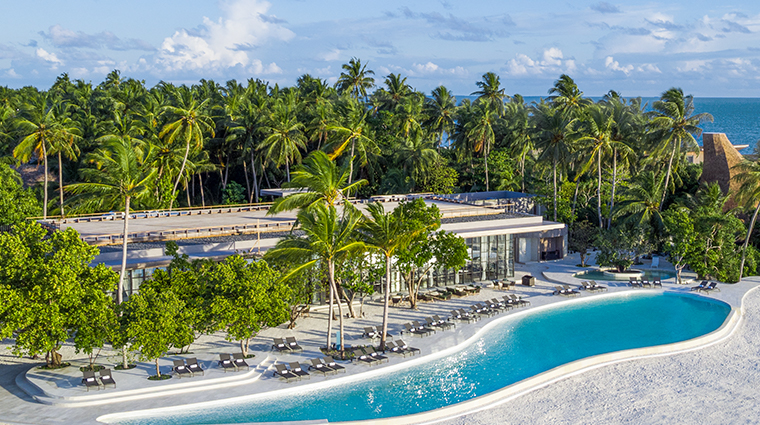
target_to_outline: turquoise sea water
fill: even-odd
[[[249,402],[185,411],[180,415],[151,418],[137,418],[120,422],[124,424],[174,424],[197,423],[202,424],[289,421],[324,419],[334,422],[398,416],[422,412],[465,401],[494,391],[569,362],[598,354],[688,340],[719,329],[731,310],[725,303],[695,296],[656,292],[635,292],[622,295],[587,299],[577,303],[565,303],[506,320],[489,329],[473,343],[450,355],[404,369],[324,389],[297,393],[279,398],[260,398]]]
[[[725,133],[730,141],[735,145],[746,144],[750,147],[740,152],[744,154],[752,153],[760,137],[760,98],[714,98],[694,97],[695,113],[707,112],[714,116],[714,122],[704,124],[702,127],[705,132]],[[528,103],[540,101],[540,97],[532,96],[526,96],[524,100]],[[642,97],[643,102],[650,105],[659,98],[653,97]],[[456,96],[458,102],[466,98],[474,100],[476,96],[461,96]],[[697,140],[701,146],[702,139],[698,136]],[[602,99],[597,97],[591,97],[595,101]]]

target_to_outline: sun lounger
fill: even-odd
[[[410,353],[397,346],[394,342],[390,341],[386,341],[386,352],[389,352],[393,354],[400,355],[404,357],[413,353]]]
[[[231,357],[230,354],[226,353],[220,353],[220,359],[218,363],[223,369],[226,373],[228,370],[232,370],[237,371],[237,367],[236,366],[233,362]]]
[[[274,344],[272,345],[272,349],[275,350],[275,349],[279,352],[290,352],[291,350],[289,347],[282,338],[274,338]]]
[[[579,292],[571,289],[567,289],[562,287],[563,286],[555,286],[555,289],[554,294],[556,294],[564,296],[576,296],[580,294]]]
[[[322,358],[324,362],[330,368],[339,372],[346,372],[345,367],[342,366],[336,363],[334,359],[330,356],[326,356]]]
[[[422,337],[430,335],[432,332],[426,329],[422,328],[418,328],[407,322],[404,326],[407,333],[418,336]]]
[[[247,369],[251,368],[247,362],[246,362],[245,358],[242,353],[234,353],[233,356],[233,362],[235,366],[239,369],[244,367]]]
[[[382,361],[388,362],[389,361],[388,357],[384,356],[379,353],[371,346],[367,346],[366,348],[365,346],[365,351],[368,355],[377,360]]]
[[[699,291],[703,289],[709,285],[709,282],[705,280],[704,280],[697,286],[691,287],[690,291]]]
[[[436,333],[436,331],[433,327],[424,325],[422,324],[418,321],[412,321],[412,325],[417,329],[421,329],[426,330],[434,334]]]
[[[380,338],[380,334],[377,329],[373,326],[371,327],[364,327],[364,332],[362,335],[363,338],[368,338],[373,339]]]
[[[637,279],[639,278],[631,277],[633,278],[629,278],[629,285],[634,288],[642,288],[641,282]]]
[[[441,319],[438,315],[433,315],[432,318],[439,323],[448,327],[451,327],[456,328],[456,324],[452,322],[445,320]]]
[[[660,260],[659,256],[653,256],[652,259],[651,266],[649,267],[654,268],[658,268],[659,266],[659,260]]]
[[[324,375],[331,374],[336,374],[337,370],[334,369],[325,364],[318,358],[310,359],[311,365],[309,366],[309,370],[315,371]]]
[[[594,282],[592,283],[593,282],[583,281],[581,285],[580,289],[586,290],[590,292],[602,291],[606,291],[608,289],[604,286],[599,285]]]
[[[658,287],[662,288],[662,286],[661,279],[659,278],[655,278],[657,279],[653,279],[652,283],[653,287]]]
[[[82,382],[85,386],[88,393],[90,388],[95,387],[99,390],[101,386],[100,382],[95,375],[95,372],[91,371],[83,371],[83,375]]]
[[[290,371],[293,373],[299,376],[299,378],[304,378],[310,379],[310,374],[306,371],[302,369],[301,365],[297,362],[291,362],[289,363]]]
[[[717,282],[710,282],[709,284],[700,290],[700,291],[709,292],[715,291],[720,292],[720,290],[721,289],[717,288]]]
[[[396,342],[395,342],[397,346],[398,347],[403,350],[409,352],[413,355],[420,353],[420,350],[417,348],[411,347],[406,344],[403,340],[396,340]]]
[[[300,380],[300,377],[296,374],[289,370],[287,368],[284,364],[275,364],[275,370],[272,376],[279,376],[279,379],[282,379],[289,383],[292,380]]]
[[[459,308],[457,311],[459,312],[461,316],[465,317],[470,318],[471,321],[477,321],[481,320],[481,317],[473,311],[468,311],[463,308]]]
[[[188,369],[195,375],[195,374],[200,373],[201,375],[205,375],[205,373],[198,363],[196,358],[189,358],[186,360]]]
[[[646,279],[642,279],[641,282],[642,287],[651,288],[653,288],[652,287],[648,279],[644,278]]]
[[[519,306],[526,306],[530,304],[530,301],[528,300],[523,299],[522,296],[521,296],[514,294],[508,294],[509,299],[516,305]]]
[[[451,320],[464,321],[468,323],[472,323],[476,321],[477,320],[474,316],[467,314],[461,314],[463,313],[457,310],[452,310],[450,313]]]
[[[108,385],[112,385],[114,389],[116,385],[116,383],[111,374],[111,370],[107,368],[106,368],[99,370],[99,378],[104,388]]]
[[[291,351],[298,352],[302,352],[303,348],[299,345],[294,337],[287,337],[286,340],[288,347]]]
[[[358,349],[353,350],[354,358],[353,360],[357,362],[371,366],[378,364],[382,361],[364,353]]]
[[[187,376],[192,377],[193,375],[190,369],[185,365],[184,360],[173,360],[173,369],[176,375],[180,378],[183,376]]]
[[[427,317],[425,320],[427,324],[427,327],[432,328],[438,328],[444,330],[444,331],[450,329],[455,325],[439,319],[435,319],[431,317]]]
[[[451,289],[451,290],[454,296],[460,297],[464,297],[468,295],[469,295],[465,288],[463,287],[455,287]]]

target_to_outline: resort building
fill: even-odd
[[[565,224],[544,220],[533,196],[515,192],[497,191],[448,195],[411,195],[379,196],[366,200],[355,201],[356,207],[363,211],[369,202],[383,202],[387,211],[393,209],[403,200],[421,198],[429,205],[436,205],[442,213],[442,229],[460,235],[466,242],[470,259],[465,267],[459,270],[432,267],[423,287],[444,286],[513,277],[515,261],[522,263],[563,259],[567,252],[567,228]],[[295,212],[282,213],[275,216],[266,216],[269,205],[260,205],[185,209],[169,212],[141,212],[130,214],[127,268],[126,296],[139,290],[140,284],[158,268],[166,267],[171,259],[165,252],[165,241],[175,240],[179,246],[179,252],[192,258],[207,258],[218,260],[237,253],[255,258],[274,246],[280,238],[289,232],[295,220]],[[86,242],[100,246],[101,254],[94,260],[94,264],[103,263],[118,271],[121,266],[121,234],[123,223],[120,214],[107,214],[45,222],[49,226],[63,228],[74,227]],[[392,288],[394,292],[403,290],[403,283],[399,273],[393,272]],[[272,190],[261,194],[278,196],[287,195],[284,191]],[[313,300],[321,304],[323,297],[318,293]],[[381,282],[376,282],[377,293],[382,289]]]

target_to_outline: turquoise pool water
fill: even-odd
[[[264,397],[246,402],[196,410],[185,410],[179,415],[150,418],[142,417],[119,422],[125,424],[202,424],[289,421],[326,419],[332,422],[399,416],[422,412],[461,402],[489,393],[569,362],[604,353],[684,341],[712,332],[720,327],[730,312],[728,304],[701,297],[669,293],[636,292],[619,295],[592,298],[579,302],[558,304],[553,307],[506,319],[487,330],[476,340],[455,353],[404,369],[336,386],[274,398]],[[315,376],[313,380],[322,381],[322,376]]]
[[[658,270],[643,270],[643,277],[651,281],[652,280],[657,278],[662,279],[667,279],[676,277],[676,271]],[[600,271],[594,270],[575,274],[574,277],[584,279],[608,281],[614,281],[610,277],[606,276]],[[629,280],[626,278],[624,279],[616,279],[623,281]]]

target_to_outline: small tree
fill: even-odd
[[[677,274],[677,281],[681,283],[681,275],[682,271],[688,264],[687,259],[691,256],[696,244],[697,235],[695,232],[694,223],[692,219],[686,211],[674,208],[670,208],[663,214],[663,218],[666,235],[666,241],[664,247],[665,251],[668,255],[668,260],[673,264]]]
[[[211,304],[211,310],[216,320],[227,333],[226,339],[230,341],[239,341],[242,354],[247,357],[249,342],[263,327],[274,327],[288,320],[288,306],[287,301],[290,297],[290,288],[279,280],[279,273],[270,268],[264,260],[249,263],[239,255],[233,255],[214,267],[209,274],[209,283],[212,287],[213,297]]]
[[[586,267],[586,257],[588,254],[588,249],[592,247],[597,238],[598,232],[598,228],[586,220],[573,223],[570,227],[568,242],[568,246],[570,250],[580,253],[581,267]]]
[[[403,249],[398,251],[396,266],[401,272],[409,291],[410,306],[414,309],[417,305],[417,296],[420,285],[432,268],[437,267],[445,269],[459,269],[463,267],[469,257],[465,240],[454,234],[441,230],[437,232],[423,232],[416,240]]]
[[[629,269],[634,263],[636,258],[644,253],[651,252],[651,246],[645,235],[648,233],[646,229],[626,227],[620,226],[600,233],[597,242],[599,249],[596,259],[597,264],[603,267],[613,267],[619,272],[623,272]]]
[[[362,313],[356,314],[353,307],[353,302],[357,294],[361,294],[362,306],[363,307],[364,296],[374,294],[374,282],[378,282],[384,271],[381,264],[372,261],[371,256],[363,252],[358,253],[352,253],[340,266],[338,271],[336,271],[336,277],[340,283],[339,288],[347,302],[350,315],[353,319],[359,317]]]
[[[156,378],[160,378],[159,359],[173,347],[182,347],[189,344],[194,338],[193,332],[188,323],[189,319],[184,302],[173,291],[158,291],[154,286],[147,282],[140,286],[140,292],[130,297],[124,305],[126,324],[126,334],[133,348],[140,350],[140,358],[146,361],[155,361]]]
[[[12,225],[21,222],[27,217],[37,216],[41,214],[42,210],[39,202],[32,191],[28,189],[23,189],[20,174],[5,164],[0,164],[0,225]]]
[[[86,351],[96,348],[103,340],[85,338],[91,321],[110,314],[112,300],[104,293],[114,290],[119,275],[103,265],[90,268],[90,264],[99,250],[83,242],[76,231],[70,228],[47,237],[47,231],[35,222],[17,224],[10,233],[0,233],[0,338],[15,338],[12,350],[15,355],[45,355],[48,366],[60,366],[62,357],[58,352],[62,343],[82,330],[83,335],[77,348]]]

